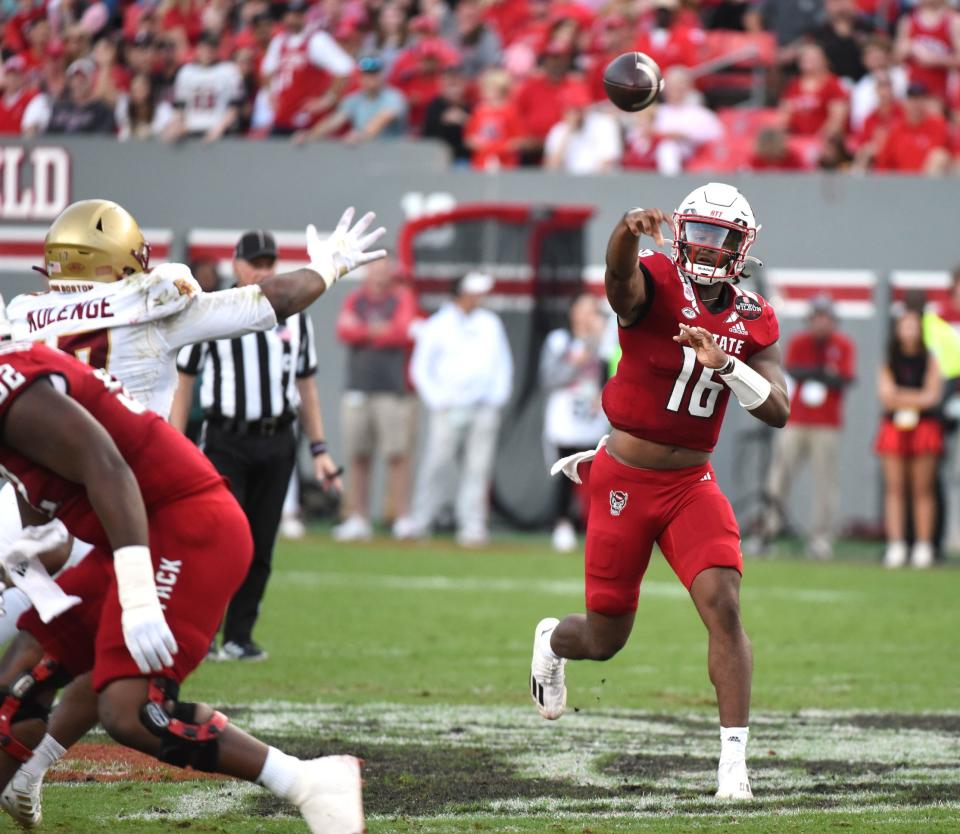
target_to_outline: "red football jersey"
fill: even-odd
[[[646,311],[634,325],[618,329],[622,355],[616,374],[603,390],[603,408],[612,426],[653,442],[712,452],[718,437],[731,390],[714,373],[697,362],[694,350],[672,340],[679,332],[678,323],[706,328],[714,335],[719,347],[730,356],[746,361],[754,354],[778,341],[780,329],[773,308],[760,296],[731,284],[726,305],[718,312],[710,312],[697,295],[695,285],[681,275],[672,259],[647,249],[640,252],[640,263],[648,274],[650,298]]]
[[[55,385],[88,411],[112,438],[137,479],[148,513],[160,506],[221,484],[223,480],[208,460],[194,445],[159,416],[125,394],[121,385],[104,370],[94,369],[66,354],[39,343],[14,342],[0,346],[0,422],[4,419],[12,403],[38,379],[51,379]],[[89,502],[83,485],[69,481],[29,460],[0,442],[0,472],[33,507],[61,520],[75,537],[98,546],[109,548],[109,542]]]
[[[945,9],[930,23],[925,23],[919,10],[913,10],[906,24],[911,45],[919,45],[928,52],[940,58],[946,58],[953,54],[955,47],[950,26],[956,13],[949,9]],[[950,69],[944,67],[923,65],[910,56],[906,62],[910,82],[924,84],[930,94],[946,100]]]

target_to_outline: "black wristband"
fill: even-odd
[[[726,364],[716,371],[717,375],[723,376],[732,373],[736,366],[735,358],[731,357]]]
[[[328,446],[326,440],[318,440],[310,444],[310,452],[313,457],[317,457],[324,454],[328,451]]]

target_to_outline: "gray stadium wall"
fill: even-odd
[[[596,205],[596,213],[589,225],[587,263],[601,263],[607,234],[623,210],[635,206],[671,208],[704,177],[668,179],[638,172],[576,179],[562,174],[521,171],[487,175],[448,168],[443,148],[427,143],[394,142],[357,148],[326,144],[298,148],[281,141],[225,141],[215,145],[186,144],[178,146],[76,139],[51,143],[4,142],[0,147],[0,234],[24,225],[46,226],[53,211],[66,201],[92,197],[112,198],[130,209],[145,227],[172,230],[171,258],[183,258],[186,236],[194,228],[300,230],[309,221],[329,230],[347,205],[376,210],[392,241],[402,222],[425,212],[474,201]],[[846,524],[859,520],[877,521],[879,511],[879,468],[871,450],[877,419],[874,379],[885,339],[889,276],[897,270],[944,271],[960,260],[956,179],[801,175],[732,176],[748,197],[764,227],[754,250],[771,270],[871,270],[877,277],[875,313],[843,321],[859,348],[858,379],[848,397],[841,467],[841,517]],[[753,502],[766,465],[758,451],[756,423],[732,407],[714,460],[720,481],[741,512]],[[333,323],[340,301],[351,285],[345,281],[313,308],[321,355],[319,382],[333,449],[339,448],[339,400],[344,362],[343,352],[333,336]],[[500,460],[499,483],[547,494],[549,487],[539,442],[518,444]],[[4,296],[36,288],[39,279],[19,266],[0,275]],[[790,510],[802,527],[807,519],[808,480],[801,477]],[[46,193],[40,201],[30,191],[37,166]],[[787,337],[803,320],[784,316],[783,331]],[[509,328],[520,313],[504,312]]]

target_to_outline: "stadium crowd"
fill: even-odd
[[[105,134],[127,139],[215,141],[224,135],[289,136],[298,144],[329,137],[348,143],[418,135],[446,142],[455,161],[486,170],[536,165],[583,174],[630,167],[672,174],[684,170],[874,170],[936,174],[960,171],[960,15],[949,0],[429,0],[138,0],[4,0],[0,134]],[[648,53],[661,65],[667,83],[660,104],[638,114],[621,113],[603,100],[602,72],[609,59],[632,48]]]

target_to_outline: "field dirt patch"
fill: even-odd
[[[119,782],[123,781],[144,782],[160,782],[193,781],[204,779],[223,781],[222,776],[177,768],[160,762],[150,756],[113,743],[89,743],[81,742],[70,749],[66,757],[48,774],[48,781],[59,782]]]

